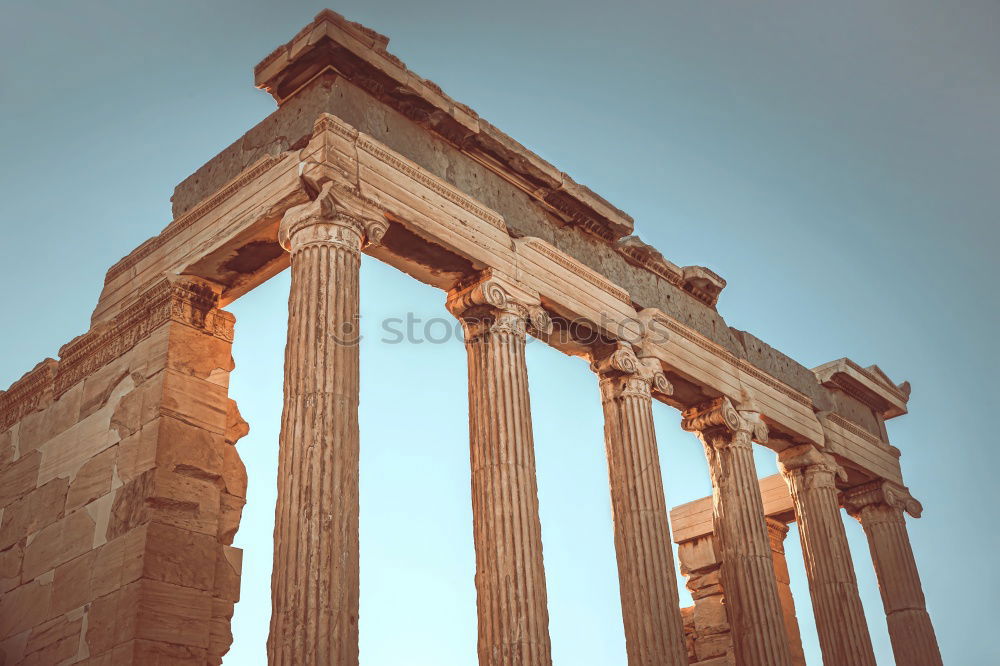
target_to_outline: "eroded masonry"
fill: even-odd
[[[625,636],[629,665],[732,664],[779,666],[805,663],[791,595],[783,545],[789,522],[797,522],[824,663],[840,666],[875,664],[843,522],[845,512],[860,521],[868,537],[897,664],[941,664],[903,516],[921,513],[900,475],[899,450],[888,442],[884,421],[905,413],[910,388],[845,358],[808,370],[750,334],[728,326],[714,306],[726,282],[707,268],[675,266],[634,234],[630,217],[520,145],[386,52],[387,38],[326,10],[255,68],[257,85],[278,100],[276,111],[175,188],[173,222],[110,269],[88,330],[0,394],[0,646],[5,664],[218,664],[231,645],[230,620],[239,595],[241,551],[232,546],[249,482],[235,445],[248,428],[227,392],[235,320],[221,308],[289,266],[291,274],[268,664],[293,666],[358,664],[358,515],[358,347],[342,341],[359,316],[358,269],[362,251],[442,290],[448,308],[463,324],[468,354],[470,447],[480,665],[550,665],[547,606],[524,345],[528,334],[589,363],[602,401]],[[651,412],[653,399],[683,410],[682,427],[702,442],[709,464],[714,496],[667,511]],[[781,475],[758,480],[752,455],[754,444],[776,451]],[[679,608],[672,539],[696,605]]]

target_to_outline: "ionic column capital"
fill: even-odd
[[[664,374],[658,360],[654,358],[639,358],[629,343],[619,342],[614,345],[606,347],[592,353],[591,370],[599,375],[602,395],[602,400],[616,399],[628,395],[650,398],[654,392],[666,395],[673,394],[673,387]]]
[[[847,475],[845,471],[830,454],[824,453],[811,443],[787,448],[778,455],[778,466],[783,476],[801,475],[805,479],[807,486],[820,485],[835,487],[837,478],[847,481]]]
[[[529,330],[535,335],[546,335],[552,330],[552,321],[536,294],[519,286],[513,281],[489,269],[475,281],[462,285],[449,293],[446,303],[447,310],[462,321],[467,342],[487,333],[505,333],[524,337]]]
[[[316,244],[335,245],[356,253],[369,244],[378,244],[388,227],[388,222],[382,214],[336,188],[332,181],[327,181],[315,199],[287,210],[279,226],[278,239],[281,246],[293,254],[305,247]]]
[[[904,511],[914,518],[919,518],[922,513],[922,506],[920,502],[913,498],[908,489],[885,480],[879,480],[845,490],[841,495],[841,503],[851,516],[859,520],[862,512],[866,507],[885,506],[901,512]]]
[[[698,433],[706,443],[711,442],[714,447],[723,446],[728,442],[737,443],[742,442],[749,445],[751,440],[764,444],[768,438],[768,429],[757,412],[748,410],[737,410],[730,399],[724,396],[701,404],[683,411],[681,425],[684,430]],[[727,433],[729,437],[718,437]]]

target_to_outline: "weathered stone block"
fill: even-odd
[[[234,602],[216,598],[212,600],[212,616],[208,649],[209,656],[220,658],[229,651],[233,641],[233,636],[231,630],[231,620],[234,610]]]
[[[87,617],[87,629],[85,639],[90,655],[97,655],[110,650],[116,646],[134,638],[135,634],[139,604],[139,590],[140,582],[136,581],[109,594],[95,599],[91,605]]]
[[[36,488],[41,460],[41,455],[34,451],[21,457],[0,470],[0,508],[5,507],[15,500]]]
[[[130,374],[128,361],[127,357],[119,357],[95,372],[84,380],[79,411],[80,418],[83,419],[97,411],[105,405],[111,397],[113,392],[121,392],[129,390],[133,384],[129,378]],[[127,384],[121,385],[127,380]]]
[[[123,482],[127,483],[134,480],[140,475],[156,466],[158,426],[152,424],[125,438],[118,444],[119,450],[117,464],[118,475]]]
[[[200,590],[212,591],[214,587],[215,572],[218,567],[215,561],[217,554],[221,556],[218,543],[214,536],[202,534],[151,521],[147,526],[145,551],[143,557],[143,579],[148,580],[155,580]]]
[[[21,665],[46,666],[61,663],[77,654],[80,641],[80,635],[83,624],[83,618],[69,619],[65,616],[61,616],[33,628],[27,642],[25,658]]]
[[[233,602],[239,601],[243,550],[227,545],[220,545],[216,560],[216,566],[213,591],[213,597]]]
[[[18,664],[23,658],[26,648],[30,630],[25,630],[0,642],[0,663],[5,666],[9,665]]]
[[[248,481],[246,468],[234,445],[228,444],[225,448],[223,452],[222,474],[223,480],[223,488],[226,493],[238,497],[245,498],[247,493]]]
[[[21,574],[21,569],[24,551],[24,542],[17,542],[0,552],[0,593],[4,593],[16,587],[20,584]]]
[[[145,472],[131,482],[124,485],[116,491],[107,535],[110,540],[154,519],[162,523],[206,534],[216,534],[219,520],[219,490],[213,483],[156,468]]]
[[[699,663],[705,660],[725,656],[732,646],[731,638],[728,633],[723,635],[701,636],[695,641],[695,653]]]
[[[140,664],[144,666],[204,666],[207,662],[206,650],[201,648],[158,641],[142,640],[135,640],[114,648],[112,664]]]
[[[168,470],[177,472],[181,474],[214,482],[223,475],[226,450],[232,447],[225,443],[224,436],[171,417],[163,416],[145,427],[156,427],[156,463]]]
[[[25,456],[36,449],[54,436],[55,430],[50,408],[32,413],[25,416],[20,423],[19,438],[19,451],[21,456]]]
[[[118,453],[119,447],[115,445],[93,457],[80,468],[70,485],[66,500],[66,510],[69,511],[86,504],[104,495],[110,491],[114,468]]]
[[[52,612],[62,614],[79,607],[90,601],[93,597],[92,590],[92,582],[97,551],[92,550],[56,568],[53,582],[52,603]]]
[[[132,585],[141,585],[137,608],[132,609],[138,614],[136,638],[204,648],[208,647],[209,641],[212,607],[212,598],[209,593],[158,581],[142,580]]]
[[[177,325],[170,328],[167,367],[182,374],[203,379],[208,379],[223,387],[228,387],[228,375],[235,367],[231,351],[231,343],[204,332],[188,326]]]
[[[172,416],[205,428],[215,433],[224,435],[226,431],[228,402],[227,389],[209,381],[168,369],[156,377],[162,377],[162,393],[159,414]],[[158,378],[152,378],[149,382],[156,382]]]
[[[712,537],[704,537],[684,542],[678,545],[678,557],[683,575],[718,567],[721,563]]]
[[[5,509],[0,527],[0,548],[4,548],[13,543],[53,523],[64,515],[63,509],[69,482],[65,479],[54,479],[35,489]]]
[[[37,579],[13,589],[0,597],[0,639],[5,639],[13,635],[33,627],[51,617],[51,604],[52,582]]]
[[[220,505],[218,519],[218,539],[222,544],[231,545],[238,530],[243,508],[247,502],[244,498],[222,493],[220,500]]]
[[[0,432],[0,470],[4,470],[6,466],[12,462],[17,454],[17,436],[19,428],[19,423],[7,429]]]
[[[226,442],[234,446],[237,441],[248,434],[250,429],[249,425],[243,418],[235,401],[230,398],[228,402],[227,415]]]
[[[145,544],[146,526],[142,526],[107,542],[95,551],[92,580],[93,596],[98,597],[105,595],[140,578],[142,573]]]
[[[66,392],[50,406],[46,413],[52,422],[52,434],[60,434],[80,421],[80,410],[83,394],[83,383],[78,383]]]
[[[719,633],[728,633],[729,627],[726,609],[721,596],[714,596],[701,599],[695,605],[694,618],[695,628],[700,636]]]
[[[92,549],[94,539],[95,523],[84,507],[45,528],[31,537],[27,542],[22,570],[22,580],[26,582]]]

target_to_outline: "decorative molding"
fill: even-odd
[[[105,285],[127,271],[176,236],[193,225],[197,221],[216,208],[250,182],[254,180],[283,160],[285,155],[270,155],[261,159],[211,196],[198,204],[189,211],[169,224],[159,235],[147,240],[128,255],[112,266],[107,272],[105,279]]]
[[[78,382],[133,348],[164,323],[171,321],[201,329],[215,337],[232,342],[234,319],[232,315],[217,309],[218,295],[210,286],[191,280],[173,277],[161,279],[149,289],[142,292],[111,321],[103,323],[64,346],[60,351],[61,358],[55,380],[54,394],[56,399]]]
[[[583,264],[574,258],[562,252],[541,240],[533,237],[526,239],[525,244],[580,277],[626,304],[631,305],[631,299],[629,293],[592,269]]]
[[[741,371],[757,379],[792,399],[811,409],[813,404],[811,398],[786,385],[720,346],[661,313],[656,313],[653,318],[673,332],[720,358],[728,362]]]
[[[4,431],[20,421],[29,414],[39,409],[45,408],[52,398],[54,380],[59,364],[55,359],[47,358],[16,382],[6,391],[0,391],[0,431]]]
[[[846,358],[846,364],[873,382],[887,390],[905,404],[908,400],[908,396],[894,384],[889,379],[879,368],[877,372],[862,367],[850,359]],[[872,367],[877,369],[877,365]]]
[[[360,133],[357,129],[350,125],[341,121],[337,117],[327,113],[322,113],[314,124],[314,134],[321,131],[331,131],[354,143],[358,138]]]
[[[417,165],[382,147],[366,136],[362,135],[357,141],[357,146],[369,154],[425,186],[461,208],[469,212],[509,235],[509,230],[503,217],[496,213],[478,204],[471,198],[460,190],[440,179],[433,176]]]
[[[825,417],[840,427],[873,444],[883,448],[888,444],[881,439],[870,433],[855,423],[836,413],[829,413]]]

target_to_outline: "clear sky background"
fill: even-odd
[[[946,664],[998,664],[997,485],[997,252],[1000,247],[1000,5],[996,1],[848,0],[841,2],[490,2],[366,0],[331,7],[391,37],[390,51],[500,128],[634,216],[638,233],[675,263],[707,265],[729,280],[718,307],[730,324],[751,332],[809,367],[844,356],[912,382],[911,414],[889,422],[891,441],[902,450],[903,476],[926,513],[908,525]],[[172,187],[274,109],[273,99],[252,87],[252,66],[307,23],[323,5],[309,2],[28,2],[0,1],[0,197],[2,306],[0,386],[6,386],[86,328],[107,268],[169,222]],[[442,294],[368,258],[363,265],[361,660],[365,666],[469,666],[475,663],[475,600],[467,441],[465,353],[460,343],[387,344],[379,322],[388,317],[447,318]],[[528,355],[554,661],[559,666],[625,666],[597,387],[585,364],[534,342]],[[250,472],[250,498],[236,543],[245,549],[242,601],[237,606],[227,666],[264,665],[288,276],[286,272],[230,306],[238,319],[232,392],[253,429],[238,446]],[[711,492],[698,440],[680,430],[677,411],[655,405],[667,501],[672,506]],[[847,529],[879,664],[893,661],[864,533],[848,518]],[[795,528],[786,544],[809,663],[821,664]],[[763,449],[757,455],[760,476],[775,472],[774,455]]]

